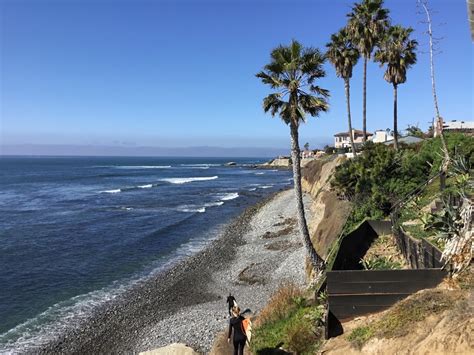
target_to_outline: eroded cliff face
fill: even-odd
[[[341,233],[345,222],[350,212],[350,203],[339,199],[334,191],[330,191],[330,180],[334,174],[335,168],[346,159],[343,157],[338,157],[331,161],[315,160],[310,163],[303,169],[302,180],[302,184],[303,190],[311,195],[313,199],[312,207],[313,217],[308,222],[312,241],[318,253],[324,258],[326,258],[331,246]]]

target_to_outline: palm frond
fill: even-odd
[[[364,0],[360,3],[354,4],[351,12],[347,15],[348,19],[347,29],[350,36],[362,55],[367,58],[370,58],[374,48],[378,45],[390,23],[389,18],[389,10],[383,7],[383,0]]]
[[[277,113],[286,124],[293,122],[298,126],[299,122],[304,122],[306,113],[316,117],[322,111],[327,111],[328,107],[327,99],[330,91],[313,84],[316,80],[325,76],[325,72],[323,66],[325,59],[325,55],[315,48],[305,48],[298,41],[294,40],[287,46],[280,45],[270,52],[271,62],[264,66],[264,69],[255,75],[265,84],[278,91],[269,95],[263,100],[263,108],[265,112],[270,112],[274,117]],[[308,89],[312,94],[308,94],[304,89]]]
[[[374,60],[380,63],[380,66],[387,65],[387,68],[384,74],[384,78],[386,81],[396,85],[406,82],[406,73],[409,68],[416,63],[417,59],[416,50],[419,43],[415,40],[410,39],[410,35],[414,30],[411,28],[405,28],[399,25],[397,25],[389,28],[389,29],[374,56]]]
[[[345,79],[350,79],[352,76],[352,71],[360,56],[358,50],[349,36],[347,28],[344,28],[331,36],[331,41],[326,45],[327,49],[326,56],[331,64],[335,67],[336,75]]]

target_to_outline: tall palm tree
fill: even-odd
[[[386,35],[379,48],[375,53],[375,61],[380,62],[381,67],[387,63],[387,68],[384,75],[384,79],[393,85],[394,91],[394,148],[398,151],[397,109],[397,89],[398,85],[406,82],[406,76],[407,70],[417,61],[416,50],[418,44],[416,40],[410,39],[410,35],[413,31],[412,27],[406,28],[398,25],[390,27]]]
[[[271,51],[271,62],[265,66],[263,70],[255,75],[275,91],[263,99],[263,108],[265,112],[270,111],[272,116],[279,115],[283,122],[290,127],[291,143],[291,151],[293,166],[294,190],[296,195],[298,223],[305,247],[316,275],[320,275],[324,268],[324,261],[316,252],[310,238],[305,216],[301,185],[300,153],[298,131],[300,124],[306,121],[306,113],[314,117],[328,110],[329,106],[327,100],[330,92],[314,84],[316,80],[325,76],[325,71],[323,70],[324,56],[319,50],[311,48],[305,48],[298,42],[294,40],[289,46],[280,46]]]
[[[351,145],[353,153],[355,157],[356,151],[352,131],[352,127],[350,105],[350,80],[352,76],[352,71],[360,56],[358,49],[353,44],[347,32],[347,28],[343,28],[338,33],[331,35],[331,42],[326,45],[327,50],[326,56],[335,68],[337,76],[344,79],[348,119],[348,125]]]
[[[389,24],[388,9],[383,8],[383,0],[362,0],[362,2],[354,4],[351,12],[347,15],[349,19],[347,28],[353,42],[355,43],[364,59],[363,74],[363,141],[365,142],[367,138],[366,113],[366,85],[367,63],[371,56],[373,51],[378,44]]]

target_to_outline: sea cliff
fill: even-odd
[[[351,207],[349,201],[340,200],[335,192],[330,189],[330,180],[334,173],[337,166],[342,163],[345,159],[344,157],[337,157],[333,159],[327,159],[313,160],[303,169],[302,178],[302,187],[305,192],[312,196],[312,201],[311,208],[312,214],[308,221],[311,239],[316,250],[324,258],[326,258],[332,245],[340,235],[345,222],[350,213]],[[307,271],[309,266],[307,263]]]

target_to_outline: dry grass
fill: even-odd
[[[458,301],[463,298],[463,293],[459,291],[451,291],[435,289],[431,289],[422,291],[406,299],[401,301],[388,311],[379,319],[368,324],[354,329],[351,333],[348,338],[355,347],[360,349],[368,340],[374,337],[379,338],[391,338],[402,337],[408,334],[416,323],[422,321],[427,317],[431,315],[438,314],[448,309],[454,308]]]
[[[375,240],[368,250],[364,258],[365,260],[384,259],[394,265],[398,264],[400,269],[407,269],[408,266],[403,256],[399,251],[394,238],[393,235],[381,235]]]
[[[270,323],[286,317],[295,309],[296,305],[294,300],[299,297],[303,297],[303,289],[291,282],[284,282],[272,296],[266,306],[261,312],[255,323],[256,326],[266,323]]]
[[[468,267],[460,273],[457,276],[454,280],[455,283],[462,289],[474,289],[474,268],[472,267]]]
[[[286,333],[284,337],[284,344],[287,349],[296,354],[314,354],[321,341],[321,337],[323,332],[321,327],[315,328],[311,321],[303,317],[292,319],[286,327]]]

